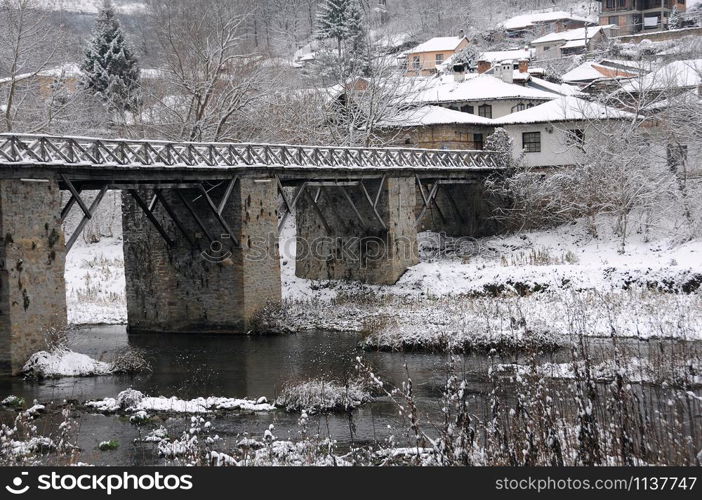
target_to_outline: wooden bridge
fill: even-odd
[[[64,265],[67,254],[109,190],[121,190],[123,205],[123,234],[129,333],[156,331],[203,332],[243,332],[249,328],[258,311],[267,303],[281,300],[278,233],[289,215],[295,213],[298,248],[295,273],[309,279],[351,279],[374,283],[394,283],[408,267],[418,262],[416,236],[418,229],[442,230],[453,234],[477,235],[491,230],[481,186],[486,177],[502,170],[493,153],[480,151],[453,151],[395,148],[351,148],[256,144],[198,143],[1,134],[0,143],[0,361],[4,370],[17,373],[29,354],[42,348],[42,333],[66,324]],[[62,223],[73,209],[83,214],[77,228],[66,240]]]

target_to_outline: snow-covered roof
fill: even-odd
[[[458,37],[455,36],[451,37],[439,37],[433,38],[419,45],[408,52],[410,54],[430,52],[453,51],[457,50],[459,45],[466,37]]]
[[[76,78],[81,76],[81,70],[78,64],[72,63],[67,63],[59,66],[40,71],[36,75],[41,77],[68,78]],[[35,73],[25,73],[16,76],[14,81],[21,81],[33,77]],[[12,81],[12,77],[8,77],[0,79],[0,85]]]
[[[542,123],[547,123],[563,121],[572,121],[634,118],[633,114],[595,102],[591,102],[572,96],[564,96],[543,104],[496,119],[495,122],[500,125]]]
[[[599,63],[591,61],[587,61],[561,76],[564,82],[584,82],[606,78],[630,78],[636,76],[637,73],[633,71],[627,71],[620,68],[609,66],[603,62]]]
[[[507,83],[497,77],[486,74],[467,74],[464,81],[458,82],[450,75],[440,77],[429,81],[427,87],[418,92],[414,97],[414,102],[432,103],[451,102],[484,101],[511,99],[549,100],[555,98],[552,93],[515,84]]]
[[[532,41],[531,44],[537,44],[559,42],[566,42],[589,39],[605,29],[611,29],[617,26],[613,25],[604,25],[602,26],[580,28],[547,34]]]
[[[637,92],[641,90],[664,90],[670,88],[691,88],[696,87],[702,84],[702,59],[690,59],[688,60],[676,61],[666,64],[655,71],[646,75],[642,78],[630,81],[623,85],[623,90],[631,92]]]
[[[586,46],[586,42],[584,38],[583,39],[575,40],[570,40],[560,47],[562,48],[581,48]]]
[[[583,94],[578,87],[571,85],[565,83],[561,84],[550,82],[544,79],[536,77],[532,75],[530,79],[531,84],[541,87],[550,92],[561,95],[581,95]]]
[[[500,24],[505,29],[509,30],[524,29],[532,27],[534,24],[551,22],[561,20],[567,20],[585,22],[595,24],[592,20],[563,11],[553,11],[549,12],[534,12],[513,17]]]
[[[527,59],[531,59],[532,56],[531,49],[525,48],[527,49],[514,49],[499,51],[493,51],[483,52],[480,56],[478,60],[491,62],[492,63],[498,63],[510,59],[514,60]]]
[[[479,125],[486,125],[491,126],[494,122],[492,119],[483,117],[473,114],[450,109],[438,106],[429,105],[414,109],[408,110],[380,123],[380,127],[397,128],[403,128],[436,125],[452,125],[456,124]]]

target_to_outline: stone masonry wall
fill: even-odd
[[[281,300],[277,231],[277,197],[275,184],[269,179],[258,181],[242,177],[235,187],[222,215],[241,244],[241,248],[233,248],[233,242],[207,206],[204,198],[194,201],[200,194],[196,189],[182,190],[217,241],[212,245],[174,191],[164,191],[164,195],[195,242],[192,248],[160,205],[156,210],[157,217],[177,245],[171,248],[167,245],[128,193],[123,192],[123,220],[125,267],[127,286],[128,323],[130,332],[145,332],[149,331],[242,333],[247,330],[256,312],[268,303]],[[211,192],[214,202],[218,204],[225,190],[223,186]],[[142,199],[149,200],[151,193],[143,192]]]
[[[31,354],[45,348],[45,336],[51,329],[60,329],[66,326],[66,303],[64,274],[65,262],[65,240],[59,219],[61,194],[56,182],[33,182],[17,180],[0,180],[0,296],[0,372],[17,374]]]
[[[387,227],[386,231],[378,221],[359,187],[350,185],[345,188],[361,216],[360,221],[341,188],[334,186],[322,188],[318,203],[321,213],[329,228],[329,232],[311,202],[317,188],[307,188],[306,194],[301,197],[296,210],[297,242],[296,273],[298,277],[310,279],[344,279],[380,284],[394,284],[409,267],[416,264],[418,260],[414,209],[416,203],[413,177],[387,178],[379,198],[378,211]],[[378,189],[379,180],[364,183],[373,198]]]

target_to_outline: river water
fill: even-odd
[[[128,345],[143,349],[153,368],[151,373],[132,376],[128,375],[30,381],[17,377],[0,377],[0,397],[12,394],[45,403],[73,400],[82,401],[112,397],[130,386],[148,395],[176,396],[185,400],[201,396],[244,397],[254,399],[262,395],[273,401],[283,385],[318,377],[343,381],[354,372],[355,358],[361,355],[383,379],[397,385],[409,375],[412,379],[417,403],[424,417],[438,422],[442,389],[447,377],[448,356],[444,354],[412,353],[363,353],[358,347],[358,335],[326,332],[308,332],[282,336],[127,335],[125,326],[96,326],[74,330],[69,337],[69,348],[98,359],[109,359],[112,353]],[[162,463],[153,444],[134,443],[142,431],[123,417],[80,413],[78,417],[79,429],[77,443],[82,451],[80,460],[91,464],[134,465]],[[353,413],[354,433],[350,429],[348,415],[315,416],[312,420],[311,431],[334,438],[342,446],[385,439],[390,433],[406,427],[398,415],[396,406],[385,397],[358,409]],[[260,438],[271,423],[275,426],[275,435],[280,439],[293,439],[299,434],[298,415],[279,411],[255,414],[234,413],[215,416],[212,421],[214,432],[232,441],[245,432]],[[487,406],[486,396],[491,388],[487,376],[490,361],[485,355],[462,356],[459,369],[467,381],[476,414],[483,415]],[[37,419],[38,430],[47,434],[53,432],[62,419],[56,413]],[[186,429],[188,417],[170,417],[163,424],[170,429]],[[117,450],[106,452],[97,451],[98,442],[115,439],[121,444]],[[563,351],[544,356],[549,361],[567,361],[570,353]],[[14,411],[0,410],[0,417],[6,424],[14,418]]]

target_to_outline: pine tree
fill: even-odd
[[[110,0],[105,0],[102,8],[98,15],[90,43],[85,52],[85,58],[81,67],[83,71],[83,87],[99,96],[108,106],[113,111],[134,111],[139,102],[140,94],[140,74],[137,60],[128,45]]]
[[[362,46],[365,35],[365,21],[363,8],[359,0],[326,0],[319,8],[317,15],[316,38],[320,40],[329,39],[335,40],[339,57],[343,56],[344,45],[348,44],[350,49],[355,50]]]
[[[668,23],[668,29],[671,30],[678,29],[682,28],[683,20],[681,15],[676,6],[674,6],[671,12]]]

